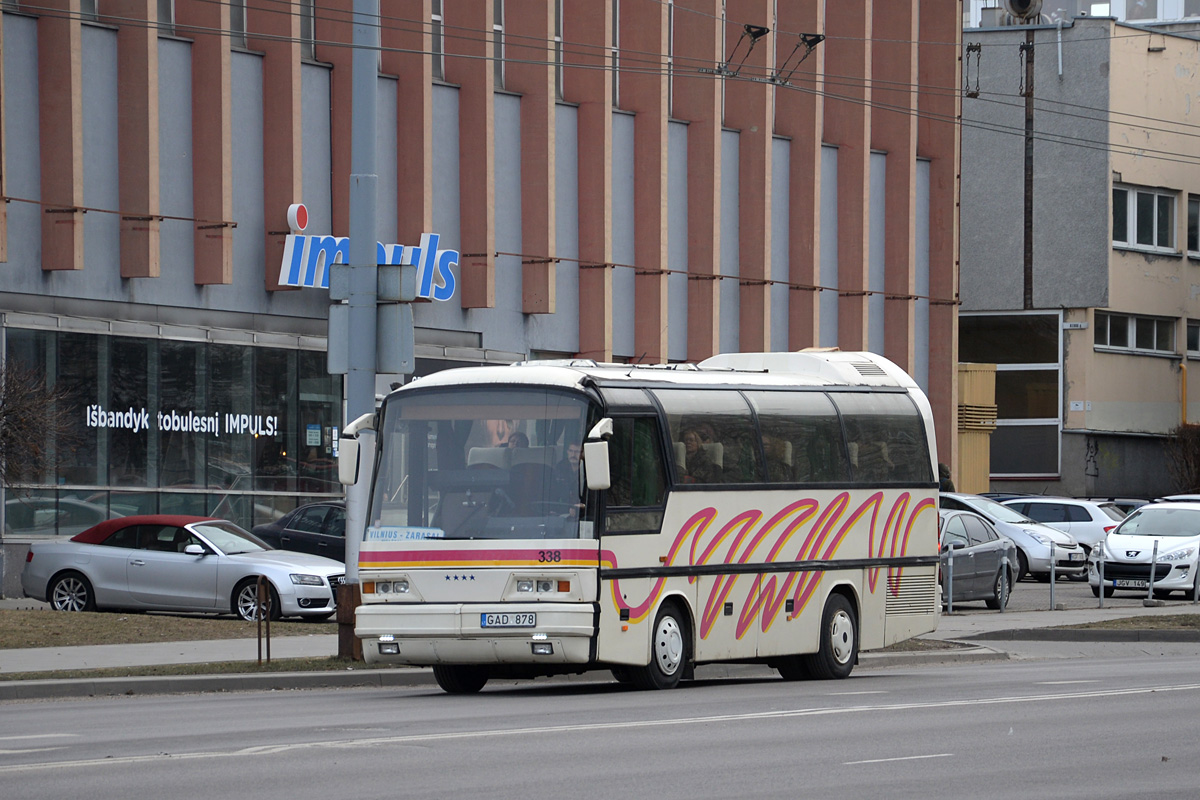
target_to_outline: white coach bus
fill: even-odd
[[[353,484],[360,452],[353,435],[365,427],[377,431],[370,505],[361,540],[359,566],[362,595],[354,629],[369,663],[431,666],[442,689],[454,693],[477,692],[490,677],[531,677],[603,668],[639,688],[672,688],[706,662],[769,664],[786,679],[848,677],[861,650],[880,648],[935,628],[939,612],[936,458],[930,405],[911,378],[888,360],[866,352],[806,351],[720,355],[698,365],[634,366],[577,360],[452,369],[417,380],[389,394],[376,415],[363,416],[343,433],[342,476]]]

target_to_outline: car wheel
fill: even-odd
[[[1016,577],[1014,582],[1019,581],[1028,575],[1028,561],[1023,551],[1018,549],[1017,556],[1017,568]]]
[[[640,689],[671,689],[677,686],[682,676],[690,651],[689,637],[687,624],[675,603],[668,602],[663,604],[656,616],[652,633],[650,663],[643,667],[629,667],[629,673],[633,685]]]
[[[51,607],[56,610],[63,611],[96,611],[94,594],[90,582],[81,574],[77,572],[66,572],[55,577],[48,588],[47,596]]]
[[[1008,574],[1002,569],[998,571],[994,584],[993,596],[985,600],[986,606],[990,609],[997,610],[1002,608],[1007,602],[1011,595],[1008,585]]]
[[[819,651],[802,657],[804,665],[813,678],[825,680],[846,678],[850,675],[856,660],[858,647],[856,617],[848,600],[842,594],[831,594],[826,602],[822,617],[820,647]]]
[[[479,692],[490,678],[486,667],[461,665],[435,665],[432,669],[435,678],[439,686],[446,692],[452,694],[470,694]]]
[[[252,578],[242,581],[234,590],[232,601],[232,612],[241,619],[248,621],[255,621],[258,617],[258,601],[257,580]],[[282,616],[281,607],[278,595],[273,586],[268,582],[269,596],[270,620],[279,620]]]

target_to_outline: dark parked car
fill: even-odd
[[[1009,599],[1019,565],[1016,545],[1011,540],[1000,534],[982,517],[970,511],[942,509],[939,513],[939,528],[941,557],[940,580],[943,605],[947,598],[946,590],[951,569],[951,553],[953,553],[953,598],[956,602],[983,599],[989,608],[1000,609]],[[1007,571],[1003,559],[1006,554],[1008,558]]]
[[[276,521],[256,526],[252,530],[253,534],[275,547],[318,555],[345,562],[345,504],[341,501],[323,501],[300,506]]]

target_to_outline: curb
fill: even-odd
[[[352,688],[387,688],[437,686],[431,670],[426,668],[400,668],[317,672],[296,672],[176,676],[154,676],[82,679],[0,681],[0,702],[29,700],[146,695]],[[861,654],[857,669],[864,669],[1008,659],[1008,654],[983,646],[968,647],[955,649]],[[750,680],[773,679],[779,677],[776,671],[761,665],[713,664],[696,667],[696,680],[737,679]],[[570,682],[613,682],[607,670],[593,670],[579,675],[552,676],[548,680]]]
[[[1032,641],[1109,642],[1200,642],[1200,630],[1137,629],[1127,630],[1034,628],[1036,629],[1017,629],[993,631],[958,637],[959,640],[998,641],[1026,640]]]

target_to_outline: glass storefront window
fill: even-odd
[[[342,413],[342,378],[327,374],[324,352],[11,328],[5,330],[5,357],[42,371],[49,385],[68,389],[77,436],[69,445],[49,440],[41,444],[53,455],[58,467],[45,475],[24,475],[19,486],[4,493],[5,535],[72,535],[110,516],[155,513],[210,515],[228,518],[246,527],[273,520],[305,501],[341,496],[333,453]]]

